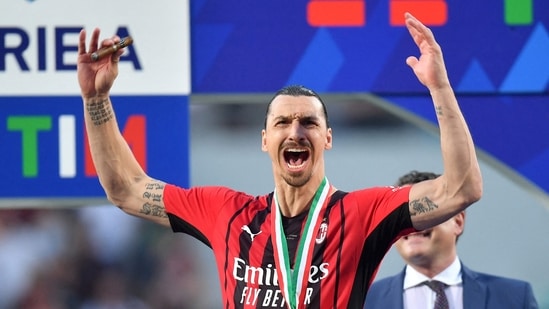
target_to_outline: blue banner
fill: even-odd
[[[379,95],[392,103],[436,124],[427,90],[418,80],[404,61],[410,55],[418,55],[418,50],[403,24],[403,13],[408,10],[431,28],[444,53],[449,76],[465,114],[477,145],[493,158],[516,172],[545,192],[549,194],[549,176],[541,172],[549,170],[549,139],[545,138],[549,130],[549,105],[547,94],[549,87],[549,2],[528,0],[516,1],[441,0],[425,1],[403,0],[354,0],[348,1],[322,0],[235,1],[203,0],[191,2],[192,92],[201,94],[220,93],[271,93],[288,84],[303,84],[321,93],[363,92]]]
[[[0,156],[2,162],[10,162],[2,167],[2,176],[7,181],[0,188],[0,198],[104,198],[105,194],[99,183],[89,152],[84,127],[82,99],[75,96],[49,96],[45,97],[0,97],[1,114],[0,142],[3,146]],[[149,173],[160,179],[183,186],[189,186],[189,157],[188,96],[139,96],[113,96],[112,100],[120,129],[142,167]]]

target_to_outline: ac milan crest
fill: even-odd
[[[327,234],[328,226],[328,224],[324,221],[323,221],[320,226],[318,232],[316,240],[315,240],[317,244],[321,244],[325,239]]]

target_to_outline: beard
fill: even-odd
[[[312,176],[311,174],[306,175],[304,174],[294,176],[290,175],[284,175],[282,176],[285,182],[289,185],[293,187],[301,187],[308,183]]]

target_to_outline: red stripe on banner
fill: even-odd
[[[331,26],[364,26],[366,21],[365,16],[365,2],[362,0],[347,1],[343,0],[313,0],[308,3],[307,10],[307,20],[309,25],[314,27]]]
[[[443,0],[390,0],[390,26],[403,26],[405,23],[404,15],[407,11],[412,14],[424,24],[428,26],[440,26],[446,24],[448,17],[448,12],[447,3]]]

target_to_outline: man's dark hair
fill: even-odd
[[[324,102],[318,94],[312,90],[305,87],[301,85],[291,85],[282,88],[276,92],[268,104],[267,109],[265,115],[264,124],[264,128],[266,128],[267,120],[270,110],[271,105],[274,99],[280,95],[301,96],[311,96],[317,98],[320,102],[322,106],[324,115],[325,117],[326,125],[329,129],[330,125],[329,124],[327,109]]]
[[[399,178],[396,184],[398,186],[402,186],[412,184],[414,184],[425,180],[434,179],[440,176],[440,174],[438,174],[430,172],[421,172],[414,170],[404,175]]]

